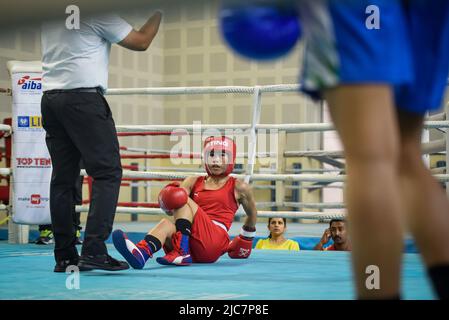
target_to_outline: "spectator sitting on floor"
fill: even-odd
[[[298,242],[288,239],[287,240],[284,236],[287,227],[286,218],[269,218],[268,223],[268,228],[270,233],[267,239],[260,239],[257,243],[255,249],[282,250],[289,250],[298,251],[300,250]]]
[[[330,227],[324,231],[324,233],[320,241],[314,248],[314,250],[329,251],[351,251],[351,244],[349,240],[346,225],[346,221],[343,219],[332,219],[330,222]],[[325,245],[329,242],[331,237],[334,243],[332,245],[325,247]]]

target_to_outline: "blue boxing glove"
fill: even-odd
[[[301,30],[296,5],[296,1],[290,0],[277,1],[273,0],[229,1],[225,1],[220,11],[219,21],[222,35],[226,43],[237,53],[249,59],[262,60],[276,59],[288,53],[295,45],[301,35]]]

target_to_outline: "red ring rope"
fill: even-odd
[[[180,132],[162,131],[150,131],[146,132],[118,132],[117,135],[118,137],[137,136],[157,136],[184,135],[190,135],[190,133],[186,132]]]

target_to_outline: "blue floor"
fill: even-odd
[[[312,250],[321,239],[322,225],[313,226],[303,225],[297,224],[296,229],[298,229],[286,234],[287,238],[297,241],[301,250]],[[130,240],[134,242],[138,242],[145,237],[147,231],[151,229],[155,224],[150,224],[145,228],[138,224],[134,226],[130,223],[114,224],[115,229],[121,229],[125,231]],[[404,240],[404,253],[419,253],[412,239],[408,238]],[[232,238],[239,233],[242,224],[237,222],[238,223],[233,223],[232,227],[229,233]],[[39,237],[39,231],[34,229],[29,231],[29,242],[32,243]],[[267,238],[267,234],[260,232],[254,239],[253,244],[253,249],[256,245],[258,240]],[[8,229],[0,229],[0,241],[8,239]],[[111,235],[106,242],[110,244],[112,241]],[[81,238],[84,238],[84,232],[81,232]],[[259,230],[263,230],[262,226],[258,226]],[[326,245],[332,245],[332,240]],[[297,236],[298,234],[304,235],[306,236]],[[312,234],[309,229],[311,229],[312,226]]]
[[[354,293],[349,254],[345,252],[328,252],[306,251],[295,252],[254,250],[249,260],[232,260],[225,255],[215,264],[197,264],[187,267],[160,266],[151,259],[143,270],[128,270],[121,272],[110,272],[94,271],[81,273],[79,289],[70,290],[66,288],[67,275],[53,273],[54,260],[51,246],[38,246],[33,244],[19,245],[9,244],[5,241],[0,241],[0,299],[179,299],[256,299],[277,300],[300,299],[354,299]],[[404,299],[432,299],[434,298],[418,254],[409,253],[404,255],[403,294]],[[118,259],[120,254],[109,244],[109,253]]]

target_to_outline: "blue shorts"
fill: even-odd
[[[299,8],[306,44],[301,82],[303,91],[316,98],[321,98],[322,90],[344,84],[377,83],[390,84],[394,87],[396,107],[407,111],[421,114],[441,107],[449,70],[449,1],[442,0],[299,0]],[[376,11],[379,17],[376,21]]]

